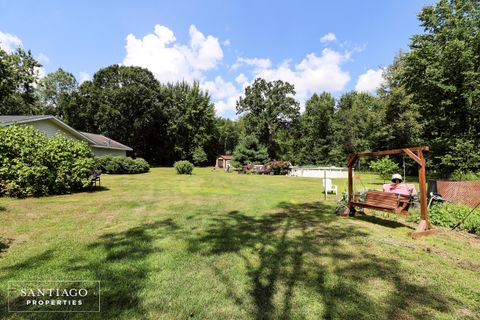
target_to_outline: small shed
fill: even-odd
[[[230,162],[233,158],[233,156],[229,155],[220,155],[218,158],[217,156],[215,168],[220,169],[218,168],[222,168],[226,171],[229,166],[230,166]]]

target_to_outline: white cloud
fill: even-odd
[[[80,84],[91,79],[91,77],[89,73],[85,72],[80,72],[79,75],[79,82]]]
[[[236,82],[240,84],[244,84],[244,83],[248,82],[248,80],[246,76],[242,73],[238,75],[235,79]]]
[[[231,45],[231,41],[228,39],[225,40],[221,43],[225,46],[227,46]]]
[[[328,33],[321,37],[320,41],[323,43],[327,42],[331,42],[336,41],[336,37],[335,34],[330,32],[331,33]]]
[[[355,89],[357,91],[373,91],[380,87],[383,81],[383,69],[379,68],[381,69],[375,70],[369,69],[367,72],[359,76],[358,80],[356,84]]]
[[[157,79],[163,82],[173,82],[181,80],[191,81],[203,79],[203,72],[213,69],[223,57],[223,52],[218,39],[210,35],[206,36],[202,33],[192,24],[189,30],[190,41],[189,45],[178,43],[172,30],[164,26],[156,25],[153,34],[148,34],[141,39],[137,39],[134,35],[129,34],[126,39],[126,49],[127,53],[122,64],[127,65],[135,65],[147,68],[153,72]]]
[[[1,32],[0,30],[0,48],[9,53],[10,53],[16,50],[16,48],[20,47],[22,46],[22,42],[17,36],[7,33]]]
[[[215,101],[216,111],[221,114],[227,111],[231,111],[235,110],[237,100],[242,93],[232,82],[225,81],[221,76],[217,76],[214,81],[206,81],[201,83],[202,89],[207,90],[211,96],[213,101]]]
[[[39,53],[37,57],[37,59],[40,63],[44,64],[48,64],[50,61],[49,57],[43,53]]]
[[[269,59],[251,58],[245,58],[239,57],[235,63],[231,66],[231,70],[235,70],[242,66],[243,65],[254,66],[257,70],[266,69],[271,67],[271,62]]]
[[[289,60],[286,60],[276,67],[266,67],[267,65],[260,67],[256,66],[257,69],[253,71],[254,78],[261,77],[269,81],[282,80],[290,83],[295,86],[296,94],[296,98],[302,102],[315,92],[328,91],[340,91],[344,89],[346,85],[350,80],[350,76],[348,72],[341,69],[341,64],[349,59],[349,53],[342,53],[326,48],[318,56],[314,53],[307,54],[305,58],[299,63],[292,66]]]

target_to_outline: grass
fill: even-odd
[[[67,315],[73,319],[432,319],[478,319],[480,314],[480,241],[478,237],[460,232],[445,231],[434,236],[413,240],[406,235],[414,226],[403,220],[371,215],[354,218],[340,218],[333,214],[335,203],[332,194],[323,202],[321,179],[271,176],[252,176],[212,172],[208,169],[195,169],[193,176],[176,176],[173,168],[160,168],[143,175],[102,175],[103,190],[69,195],[19,200],[0,199],[1,234],[0,257],[0,317],[7,319],[63,319]],[[78,313],[6,313],[8,280],[56,280],[101,280],[101,313],[82,314]],[[346,181],[336,180],[341,191]],[[374,177],[370,175],[371,184],[376,185]]]

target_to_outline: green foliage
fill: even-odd
[[[196,166],[200,166],[205,164],[208,161],[207,156],[207,155],[202,147],[196,147],[194,151],[192,156],[193,160],[193,162]]]
[[[53,115],[64,119],[66,109],[68,109],[72,99],[73,99],[72,95],[78,90],[78,84],[72,73],[67,72],[60,68],[57,71],[50,73],[39,81],[39,84],[37,88],[37,93],[39,97],[40,108],[42,114]]]
[[[237,114],[243,114],[246,129],[248,133],[254,135],[260,143],[267,147],[268,155],[271,159],[278,159],[286,157],[290,148],[289,144],[293,129],[297,124],[299,116],[299,103],[291,96],[295,94],[294,86],[286,82],[280,80],[269,82],[261,78],[257,78],[252,85],[245,88],[245,95],[237,101]]]
[[[380,132],[384,129],[382,125],[382,120],[385,114],[384,109],[377,98],[366,92],[353,92],[344,93],[339,99],[333,121],[333,129],[334,135],[332,141],[332,146],[328,154],[330,163],[344,166],[346,157],[350,153],[360,152],[375,149],[377,136],[381,136]]]
[[[253,136],[249,135],[249,136],[244,137],[236,147],[233,153],[233,160],[231,163],[233,167],[240,167],[249,164],[264,164],[268,159],[268,155],[267,148],[259,143],[257,139]]]
[[[470,171],[466,171],[456,170],[451,174],[450,179],[450,180],[457,181],[467,181],[480,180],[480,171],[479,173],[475,173]]]
[[[435,225],[445,227],[452,228],[468,215],[473,208],[465,206],[449,203],[445,203],[441,204],[437,204],[431,207],[429,211],[429,222]],[[475,211],[468,216],[465,220],[458,228],[472,233],[480,234],[480,209],[475,209]],[[415,214],[410,216],[408,219],[417,223],[420,221],[420,213],[415,211]]]
[[[179,174],[184,174],[191,175],[194,168],[194,165],[188,161],[186,160],[181,160],[183,161],[178,161],[174,163],[174,167],[178,175]]]
[[[163,148],[159,149],[158,153],[169,158],[164,158],[163,162],[171,163],[177,159],[186,159],[192,161],[194,150],[199,147],[206,149],[212,142],[215,129],[215,109],[207,92],[201,90],[198,81],[191,84],[184,82],[179,82],[175,84],[162,85],[161,90],[162,104],[165,111],[167,120],[166,126],[167,134],[165,138],[157,135],[159,140],[165,140],[168,144]],[[212,151],[209,155],[212,162],[216,155]]]
[[[315,94],[306,102],[305,111],[300,117],[300,129],[294,143],[296,152],[295,157],[296,163],[300,165],[311,164],[330,164],[329,154],[333,148],[333,134],[333,120],[335,108],[335,99],[328,93],[325,92],[320,95]]]
[[[403,148],[407,146],[416,146],[422,144],[423,128],[423,123],[419,111],[421,108],[413,101],[412,94],[407,93],[405,86],[402,81],[402,73],[405,67],[405,60],[406,54],[400,51],[391,65],[384,69],[383,76],[383,82],[377,93],[383,114],[381,121],[382,124],[373,139],[374,149],[396,149]]]
[[[387,156],[383,157],[380,158],[380,159],[373,161],[370,162],[370,167],[373,171],[377,173],[385,180],[390,179],[390,176],[394,173],[398,172],[399,170],[398,164],[392,160]]]
[[[480,171],[480,150],[478,145],[472,140],[458,138],[456,139],[452,139],[444,155],[440,157],[440,166],[443,172],[450,172],[454,171],[457,176],[470,172]]]
[[[89,147],[84,143],[58,135],[50,138],[29,126],[9,126],[0,128],[0,195],[15,197],[40,196],[69,193],[83,189],[89,185],[89,177],[94,165],[93,155]]]
[[[96,164],[96,169],[101,171],[105,173],[114,174],[131,174],[144,173],[149,171],[150,167],[147,161],[142,158],[138,158],[132,159],[131,157],[106,155],[104,156],[100,156],[95,158]]]
[[[215,150],[214,155],[224,154],[230,154],[238,143],[240,139],[241,133],[241,120],[234,121],[226,118],[218,117],[215,121],[215,130],[214,135],[216,142]]]
[[[0,48],[0,115],[11,115],[34,114],[38,112],[36,107],[37,103],[37,98],[34,89],[38,79],[38,67],[42,67],[33,57],[30,51],[25,51],[18,47],[14,53],[8,53]]]
[[[424,30],[423,34],[413,35],[410,45],[411,50],[405,57],[405,64],[400,76],[408,94],[411,94],[413,102],[421,107],[419,111],[424,122],[424,138],[432,148],[431,156],[433,160],[432,164],[435,168],[443,171],[442,158],[455,143],[455,139],[462,139],[472,141],[477,147],[480,143],[480,127],[478,123],[480,116],[480,28],[480,3],[476,0],[440,0],[436,4],[424,7],[418,16]],[[446,168],[451,172],[457,167],[453,165]]]

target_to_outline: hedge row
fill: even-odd
[[[0,196],[22,197],[51,195],[68,193],[81,190],[90,184],[89,177],[94,167],[93,155],[88,145],[82,142],[64,137],[60,135],[50,138],[30,126],[9,126],[0,128]]]
[[[141,158],[131,159],[133,158],[122,156],[113,156],[107,155],[105,156],[100,156],[95,158],[96,162],[95,168],[105,173],[114,174],[131,174],[144,173],[149,171],[150,169],[148,162]]]

